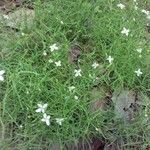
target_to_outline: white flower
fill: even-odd
[[[58,46],[57,48],[56,44],[54,44],[50,46],[51,53],[52,52],[55,50],[58,50]]]
[[[64,120],[64,118],[56,118],[56,123],[60,125],[62,125],[62,123]]]
[[[64,24],[64,22],[62,21],[59,22],[62,24]]]
[[[9,19],[9,16],[4,14],[3,17],[5,19]]]
[[[150,13],[148,10],[143,10],[145,9],[141,10],[141,12],[147,15],[149,15]]]
[[[50,124],[50,115],[47,115],[45,112],[43,115],[43,119],[42,117],[41,121],[46,123],[47,126],[51,125]]]
[[[143,73],[142,74],[141,69],[139,69],[136,71],[134,72],[138,75],[136,76],[141,76]]]
[[[74,73],[75,73],[75,77],[81,76],[81,69],[76,70],[75,68]]]
[[[46,56],[47,55],[46,51],[43,51],[43,55]]]
[[[100,65],[96,62],[94,62],[92,65],[93,68],[95,69]]]
[[[80,99],[78,97],[78,96],[75,95],[74,98],[76,100]]]
[[[123,29],[121,32],[121,33],[126,35],[127,37],[129,35],[129,31],[131,30],[125,28],[124,26]]]
[[[142,53],[142,48],[139,48],[135,50],[139,53]]]
[[[57,67],[61,66],[61,61],[57,61],[59,62],[55,62],[55,64]]]
[[[21,35],[24,36],[25,36],[25,33],[21,32]]]
[[[150,15],[149,16],[148,14],[147,19],[150,19]]]
[[[6,71],[2,70],[0,72],[0,81],[4,81],[4,79],[3,75],[5,72]]]
[[[69,88],[68,86],[69,92],[70,92],[76,88],[74,86],[70,86]]]
[[[36,104],[38,105],[38,109],[36,109],[37,114],[39,112],[40,112],[44,113],[48,105],[46,102],[45,104],[41,105],[43,104]]]
[[[113,59],[110,55],[106,60],[108,60],[111,65],[113,63],[111,62],[115,59],[114,58]]]
[[[29,94],[29,91],[27,89],[26,94]]]
[[[120,3],[121,4],[117,4],[117,7],[121,8],[119,9],[124,9],[125,7],[125,5],[124,5]]]
[[[53,63],[53,60],[51,59],[49,59],[49,63]]]

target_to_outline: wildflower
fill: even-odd
[[[149,16],[148,14],[147,19],[150,19],[150,15]]]
[[[74,73],[75,73],[75,77],[81,76],[81,69],[76,70],[75,68]]]
[[[47,108],[48,104],[46,102],[45,104],[41,105],[43,104],[36,104],[38,105],[38,109],[36,109],[37,114],[39,112],[40,112],[44,113],[46,108]]]
[[[23,128],[23,125],[20,125],[19,128]]]
[[[59,22],[63,25],[65,23],[62,21]]]
[[[2,70],[0,72],[0,81],[4,81],[4,79],[3,75],[5,72],[6,71]]]
[[[64,118],[56,118],[56,123],[60,125],[62,125],[62,123],[64,120]]]
[[[55,50],[58,50],[58,46],[57,48],[56,44],[54,44],[50,46],[51,53],[52,52]]]
[[[134,72],[138,75],[136,76],[141,76],[143,73],[142,74],[141,69],[139,69],[136,71]]]
[[[106,60],[108,60],[111,65],[113,63],[111,62],[115,59],[114,58],[113,59],[110,55]]]
[[[43,54],[45,57],[47,55],[46,51],[44,51]]]
[[[143,55],[139,55],[140,59],[142,56]]]
[[[8,20],[9,18],[9,16],[4,14],[3,17],[3,18]]]
[[[148,10],[143,10],[145,9],[141,10],[141,12],[147,15],[149,15],[150,13]]]
[[[121,8],[119,9],[124,9],[125,7],[125,5],[124,5],[120,3],[121,4],[117,4],[117,7]]]
[[[135,50],[139,53],[142,53],[142,48],[139,48]]]
[[[53,60],[51,59],[49,59],[49,63],[53,63]]]
[[[50,124],[50,115],[47,115],[45,112],[43,115],[43,119],[42,117],[41,121],[46,123],[47,126],[51,125]]]
[[[55,62],[55,64],[57,67],[61,66],[61,61],[57,61],[59,62]]]
[[[129,35],[129,31],[131,30],[125,28],[124,26],[123,29],[121,32],[121,33],[126,35],[127,37]]]
[[[69,92],[70,92],[76,88],[74,86],[70,86],[69,88],[68,86]]]
[[[21,35],[24,36],[25,36],[25,33],[21,32]]]
[[[29,94],[29,91],[27,89],[26,94]]]
[[[78,96],[75,95],[74,98],[76,100],[80,99],[78,97]]]
[[[98,63],[94,62],[92,65],[92,66],[95,70],[99,65]]]

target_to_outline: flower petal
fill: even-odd
[[[0,76],[0,81],[4,81],[4,77],[2,76]]]
[[[42,104],[36,104],[39,105],[37,106],[41,108],[42,106]]]
[[[6,72],[3,70],[2,70],[0,71],[0,75],[2,75]]]
[[[50,124],[50,123],[49,119],[46,119],[46,123],[48,127]]]
[[[46,102],[43,106],[44,109],[46,109],[48,105]]]
[[[42,111],[41,108],[39,108],[37,109],[36,110],[37,113]]]

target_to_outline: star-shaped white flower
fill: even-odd
[[[9,18],[9,16],[4,14],[3,17],[3,18],[8,20]]]
[[[53,60],[51,59],[50,58],[48,62],[50,63],[53,63]]]
[[[121,4],[120,2],[118,5],[117,3],[117,7],[121,8],[119,9],[124,9],[125,7],[125,5]]]
[[[148,14],[147,19],[150,19],[150,15],[149,16]]]
[[[0,72],[0,81],[4,81],[4,79],[3,75],[5,72],[6,71],[2,70]]]
[[[40,112],[44,113],[48,105],[46,102],[45,104],[41,105],[43,104],[36,104],[38,105],[38,109],[36,109],[37,114],[38,113]]]
[[[69,88],[68,86],[69,92],[70,92],[76,88],[74,86],[70,86]]]
[[[23,125],[20,125],[19,128],[23,128]]]
[[[145,9],[141,10],[141,12],[147,15],[150,15],[150,12],[147,10],[143,10]]]
[[[75,95],[74,98],[76,100],[80,99],[79,98],[79,97]]]
[[[21,35],[24,36],[25,36],[25,33],[21,32]]]
[[[59,22],[63,25],[65,23],[62,21]]]
[[[50,46],[51,53],[52,52],[56,50],[58,50],[58,48],[56,44],[54,44]]]
[[[106,60],[108,60],[111,65],[112,63],[114,59],[114,57],[113,59],[110,55]]]
[[[96,62],[94,62],[92,65],[93,68],[95,69],[100,65]]]
[[[124,26],[121,32],[121,33],[126,35],[127,37],[129,34],[130,30],[125,28]]]
[[[138,77],[142,75],[143,73],[142,74],[141,69],[139,69],[136,71],[134,72],[136,73]]]
[[[43,55],[46,56],[47,55],[46,51],[43,51]]]
[[[47,126],[51,125],[50,124],[50,115],[47,115],[45,112],[43,115],[43,119],[42,117],[41,121],[46,123]]]
[[[81,76],[81,69],[76,70],[75,68],[74,73],[75,73],[75,77]]]
[[[59,62],[55,62],[55,64],[58,68],[59,67],[61,66],[61,61],[57,61]]]
[[[56,118],[56,123],[60,125],[61,127],[62,123],[63,121],[64,123],[64,118]]]
[[[142,53],[142,48],[139,48],[135,50],[139,53]]]

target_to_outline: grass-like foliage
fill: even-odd
[[[1,23],[0,40],[0,46],[7,49],[6,53],[0,51],[0,80],[0,139],[3,149],[14,147],[21,150],[30,149],[48,149],[52,143],[60,143],[63,149],[64,144],[68,142],[76,141],[80,138],[88,139],[92,135],[105,138],[106,142],[112,142],[118,139],[123,139],[123,145],[127,150],[139,144],[141,149],[146,149],[150,144],[150,121],[149,117],[150,113],[150,105],[145,105],[139,108],[134,114],[133,121],[129,123],[115,119],[114,105],[111,100],[110,96],[108,105],[104,110],[100,109],[93,111],[92,107],[93,95],[93,87],[100,89],[98,93],[98,98],[102,99],[106,99],[106,94],[109,90],[111,94],[118,88],[122,87],[130,89],[139,93],[143,93],[150,98],[150,36],[146,27],[150,20],[150,13],[146,10],[150,5],[150,1],[122,1],[123,7],[119,7],[120,2],[115,0],[44,0],[42,1],[38,0],[33,3],[35,17],[32,25],[29,29],[26,25],[17,32],[6,30],[5,25]],[[77,58],[77,62],[69,62],[70,52],[75,46],[79,49],[81,55]],[[43,113],[47,115],[44,119]],[[44,108],[40,108],[44,105],[45,104]]]

